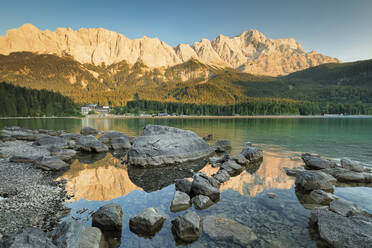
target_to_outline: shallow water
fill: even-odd
[[[314,152],[332,158],[348,157],[371,166],[372,158],[372,118],[315,118],[311,119],[114,119],[48,119],[0,120],[0,127],[7,125],[17,125],[30,128],[61,129],[77,133],[83,126],[91,126],[103,131],[112,130],[122,131],[130,136],[139,136],[143,128],[148,123],[174,126],[195,131],[199,136],[213,135],[212,143],[219,139],[230,139],[233,146],[232,154],[239,153],[247,140],[264,150],[264,160],[258,168],[249,168],[238,176],[232,178],[221,186],[221,201],[205,210],[196,210],[192,207],[188,210],[173,214],[169,208],[175,189],[172,183],[174,179],[188,177],[192,175],[188,170],[168,169],[144,170],[123,166],[118,158],[123,154],[104,154],[80,156],[61,177],[67,180],[67,190],[74,195],[68,204],[72,209],[71,215],[66,218],[75,218],[87,223],[91,223],[90,212],[109,202],[115,202],[122,206],[124,213],[122,234],[110,239],[112,247],[173,247],[177,245],[171,232],[171,220],[177,216],[193,209],[204,218],[209,215],[219,215],[236,221],[251,228],[256,234],[258,238],[251,247],[316,247],[316,243],[312,238],[307,226],[308,217],[310,213],[309,206],[301,204],[293,187],[294,178],[288,177],[281,168],[292,167],[303,164],[298,155],[302,152]],[[152,239],[141,238],[129,231],[128,219],[146,207],[155,207],[168,217],[162,228]],[[372,211],[372,187],[336,187],[335,194],[354,202],[368,211]],[[233,242],[212,240],[204,233],[197,241],[185,246],[196,247],[241,247]],[[208,165],[195,164],[190,167],[195,171],[203,171],[207,174],[212,174],[217,170]],[[267,198],[267,192],[275,192],[276,199]],[[88,208],[83,214],[76,213],[83,208]]]

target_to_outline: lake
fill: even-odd
[[[90,118],[78,119],[18,119],[0,120],[0,128],[15,125],[33,129],[37,128],[63,130],[78,133],[83,126],[90,126],[103,131],[114,130],[121,131],[130,136],[139,136],[146,124],[166,125],[194,131],[200,136],[213,135],[212,145],[217,139],[229,139],[233,146],[231,154],[238,154],[248,141],[264,151],[264,159],[259,167],[244,171],[221,186],[221,200],[206,210],[197,210],[192,207],[185,211],[176,213],[171,212],[169,208],[175,189],[172,181],[177,178],[191,177],[192,173],[186,170],[181,171],[173,168],[144,170],[131,168],[121,164],[120,153],[112,153],[92,155],[81,154],[71,165],[70,169],[59,177],[67,180],[67,190],[73,196],[67,204],[72,210],[68,218],[73,218],[86,223],[91,224],[90,212],[97,210],[100,206],[112,202],[120,204],[124,212],[122,234],[108,237],[112,247],[174,247],[178,245],[189,247],[242,247],[235,241],[210,239],[204,232],[198,240],[191,244],[178,244],[171,233],[171,221],[177,216],[193,209],[203,218],[209,215],[218,215],[238,222],[251,228],[258,238],[251,247],[316,247],[316,242],[308,228],[307,222],[312,206],[306,203],[294,189],[294,178],[285,174],[282,168],[303,165],[299,155],[303,152],[317,153],[328,158],[337,159],[345,157],[361,162],[368,166],[372,166],[372,118],[287,118],[225,119],[97,119]],[[129,218],[147,207],[155,207],[168,218],[160,231],[151,239],[139,237],[129,230]],[[372,188],[360,187],[336,187],[335,194],[358,204],[361,208],[372,212]],[[219,170],[208,165],[202,166],[197,164],[192,167],[196,171],[202,171],[209,175]],[[267,197],[268,191],[276,194],[275,200]],[[84,208],[88,209],[81,213]]]

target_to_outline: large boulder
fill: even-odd
[[[81,135],[92,135],[96,136],[98,133],[99,132],[95,129],[90,127],[83,127],[80,132]]]
[[[214,150],[217,152],[225,152],[231,150],[232,148],[231,142],[228,140],[219,140],[215,143],[214,148]]]
[[[113,203],[102,206],[92,215],[92,225],[106,231],[121,231],[122,229],[122,219],[123,213],[122,208],[117,204]]]
[[[189,242],[197,240],[200,236],[202,231],[202,221],[200,216],[195,213],[196,212],[191,211],[181,216],[177,216],[176,219],[172,220],[172,230],[173,232],[177,237],[179,239],[186,242]]]
[[[98,140],[105,144],[110,148],[114,150],[124,149],[128,149],[132,147],[131,146],[130,140],[128,136],[121,132],[114,131],[110,131],[99,137],[99,139]]]
[[[89,152],[93,151],[98,153],[102,152],[106,152],[110,149],[107,146],[93,136],[91,135],[87,135],[89,136],[81,136],[76,143],[76,148],[79,150]]]
[[[371,247],[372,241],[372,217],[369,215],[357,215],[349,217],[345,217],[343,216],[328,210],[327,208],[319,208],[312,211],[309,221],[310,226],[315,227],[315,229],[318,233],[321,239],[326,242],[329,247],[346,248],[364,248]]]
[[[334,168],[337,166],[336,163],[327,159],[320,158],[318,155],[304,154],[303,153],[302,158],[305,164],[305,168],[311,170],[317,170],[329,168]]]
[[[207,177],[198,174],[193,177],[193,180],[191,188],[191,194],[194,195],[205,195],[209,197],[212,201],[216,202],[218,201],[220,197],[220,193],[218,187],[215,187],[218,185],[213,185],[213,181],[208,179]]]
[[[218,216],[209,215],[211,216],[207,216],[203,222],[203,229],[206,234],[213,240],[224,241],[231,242],[237,245],[244,247],[251,247],[250,245],[253,241],[257,239],[257,237],[253,231],[250,228],[230,219],[226,219]]]
[[[58,171],[69,167],[69,164],[66,163],[60,159],[56,157],[50,156],[44,156],[35,160],[34,163],[35,167],[43,170],[50,171]]]
[[[101,248],[103,244],[104,240],[101,230],[95,227],[90,227],[90,226],[74,221],[70,220],[64,222],[58,226],[55,230],[53,230],[51,234],[53,242],[57,247],[72,248]]]
[[[305,191],[310,191],[318,189],[328,192],[333,192],[334,190],[333,184],[330,182],[335,181],[335,179],[321,171],[302,171],[297,173],[295,183],[296,187]]]
[[[172,212],[177,212],[185,210],[189,208],[191,204],[191,200],[188,194],[185,193],[180,191],[175,191],[171,204],[170,208]]]
[[[178,164],[202,159],[207,157],[213,153],[213,151],[205,141],[193,132],[172,127],[153,125],[147,125],[144,129],[142,135],[136,138],[131,148],[128,152],[128,162],[130,165],[134,165],[142,167],[159,167],[161,166]]]
[[[0,247],[17,248],[31,248],[35,247],[50,248],[57,248],[42,230],[41,230],[37,228],[29,227],[24,229],[20,232],[12,236],[7,240],[4,243],[2,247],[1,240],[0,238]]]
[[[156,208],[147,208],[142,211],[138,214],[130,218],[129,224],[130,228],[131,231],[137,234],[144,236],[152,236],[160,230],[166,218],[160,214]]]

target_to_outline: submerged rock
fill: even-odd
[[[4,243],[2,247],[1,242],[1,235],[0,238],[0,247],[19,248],[31,248],[35,247],[50,248],[57,248],[42,230],[41,230],[37,228],[29,227],[24,229],[20,232],[12,236],[7,240]]]
[[[83,127],[80,132],[81,135],[92,135],[96,136],[98,133],[99,132],[95,129],[90,127]]]
[[[130,228],[131,231],[137,234],[144,236],[152,236],[160,230],[166,218],[164,216],[160,215],[157,209],[155,208],[146,208],[138,214],[130,218],[129,224]]]
[[[147,125],[144,130],[141,136],[137,137],[128,153],[128,161],[130,165],[134,165],[142,167],[158,167],[168,165],[173,165],[206,158],[214,152],[205,141],[193,132],[172,127],[153,125]]]
[[[198,195],[194,197],[193,196],[192,201],[193,203],[195,208],[200,210],[205,209],[213,205],[214,203],[208,196],[202,195]]]
[[[102,233],[99,228],[94,227],[90,227],[87,225],[75,221],[69,220],[71,221],[66,221],[59,225],[56,229],[52,231],[51,235],[52,237],[53,243],[57,245],[57,247],[72,248],[78,248],[82,247],[91,248],[98,248],[102,247],[103,242],[104,242]]]
[[[66,163],[60,159],[56,157],[50,156],[43,156],[34,161],[34,164],[36,168],[39,168],[43,170],[52,171],[58,171],[66,168],[70,165]]]
[[[81,136],[77,142],[76,143],[76,147],[78,150],[85,151],[89,152],[94,151],[98,153],[102,152],[106,152],[109,150],[107,146],[98,140],[93,136],[91,135],[87,135],[89,136]]]
[[[215,143],[214,148],[214,150],[217,152],[223,152],[231,150],[232,148],[231,142],[228,140],[219,140]]]
[[[102,206],[92,215],[92,225],[106,231],[121,231],[122,229],[122,219],[123,213],[122,208],[117,204],[113,203]]]
[[[121,132],[113,131],[109,131],[100,137],[98,140],[105,144],[110,148],[114,150],[124,149],[128,149],[132,147],[131,146],[130,140],[128,136]]]
[[[296,186],[305,191],[310,191],[318,189],[323,190],[327,192],[333,192],[334,190],[333,183],[332,185],[331,181],[335,181],[335,179],[321,171],[302,171],[297,173],[295,183]]]
[[[187,194],[190,194],[192,182],[184,178],[182,179],[176,179],[175,182],[175,187],[177,191],[179,191],[183,192]]]
[[[231,242],[244,247],[249,247],[252,242],[258,238],[253,231],[248,227],[241,224],[233,220],[224,218],[217,216],[209,215],[211,216],[207,216],[203,222],[203,230],[211,239],[224,241]]]
[[[200,236],[202,231],[202,221],[200,216],[195,213],[196,212],[191,211],[181,216],[177,216],[177,218],[173,220],[172,221],[172,230],[173,232],[177,237],[178,238],[183,241],[189,242],[197,240]]]
[[[366,214],[366,215],[359,214],[355,216],[347,217],[340,215],[328,210],[327,208],[319,208],[312,211],[309,221],[310,226],[314,227],[317,232],[322,240],[326,242],[329,247],[346,248],[366,248],[371,246],[372,242],[372,219],[371,215]]]
[[[191,204],[191,200],[188,194],[185,193],[180,191],[175,191],[171,204],[170,208],[172,212],[176,212],[185,210],[189,208]]]

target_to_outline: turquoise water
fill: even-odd
[[[14,125],[31,128],[62,129],[72,132],[79,132],[82,126],[90,126],[104,131],[117,130],[132,136],[139,136],[143,128],[147,123],[173,126],[194,131],[201,136],[213,135],[212,143],[219,139],[230,139],[233,146],[232,154],[237,154],[248,140],[264,150],[264,161],[257,170],[244,172],[221,186],[221,201],[206,210],[195,210],[204,218],[209,215],[219,215],[236,221],[251,228],[259,239],[252,243],[252,247],[316,247],[316,243],[312,238],[307,226],[307,222],[310,211],[298,201],[293,185],[295,179],[285,175],[282,168],[302,165],[298,155],[302,152],[311,152],[335,159],[347,157],[372,166],[372,118],[331,118],[285,119],[276,119],[46,119],[0,120],[0,127]],[[70,193],[74,195],[69,205],[72,209],[71,215],[66,218],[76,218],[87,223],[92,222],[88,211],[94,211],[100,206],[109,202],[119,203],[123,209],[123,232],[118,236],[110,237],[111,247],[173,247],[177,245],[171,232],[171,220],[187,211],[173,214],[169,209],[174,192],[174,186],[172,182],[175,178],[190,177],[190,173],[171,169],[164,169],[148,171],[128,168],[117,159],[117,154],[108,153],[95,156],[80,157],[72,163],[71,169],[60,177],[68,180],[67,186]],[[130,232],[128,225],[129,218],[146,207],[155,207],[168,217],[163,227],[152,239],[141,238]],[[372,190],[368,187],[343,187],[335,189],[335,194],[355,202],[368,211],[372,211]],[[196,242],[185,246],[196,247],[240,247],[239,244],[226,240],[211,240],[205,232]],[[204,167],[195,164],[195,171],[201,170],[212,175],[216,170],[208,165]],[[277,195],[274,200],[267,198],[267,192],[273,192]],[[81,208],[90,209],[82,214],[76,213]]]

